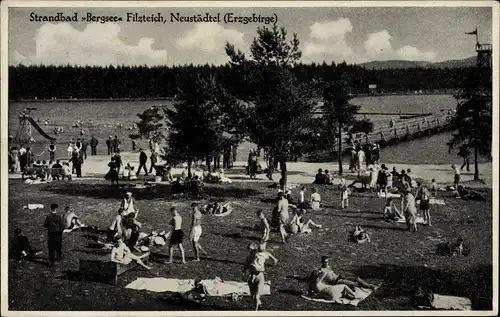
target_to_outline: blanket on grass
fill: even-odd
[[[449,310],[461,310],[468,311],[472,310],[472,304],[470,299],[462,297],[444,295],[434,294],[433,296],[433,300],[430,307],[428,306],[418,306],[419,308],[424,309]]]
[[[185,293],[194,290],[199,285],[202,292],[208,296],[225,296],[229,295],[250,296],[250,291],[247,282],[224,281],[217,277],[214,279],[201,280],[198,284],[194,279],[173,279],[156,277],[154,278],[139,278],[124,287],[127,289],[146,290],[154,292],[168,292]],[[262,295],[270,295],[270,282],[266,281],[265,287]]]
[[[356,298],[351,300],[351,299],[344,298],[328,300],[319,298],[314,298],[303,295],[301,297],[307,300],[312,301],[318,302],[336,304],[334,303],[347,305],[348,304],[354,306],[358,306],[358,304],[369,296],[373,291],[371,289],[355,287],[355,296]]]

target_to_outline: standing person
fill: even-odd
[[[468,147],[468,145],[462,145],[459,149],[458,155],[462,157],[463,159],[463,164],[461,165],[460,170],[463,170],[464,167],[466,167],[466,169],[469,173],[470,169],[469,159],[470,155],[470,151]]]
[[[114,159],[118,175],[119,175],[121,167],[123,164],[122,159],[120,154],[120,150],[118,149],[114,156]]]
[[[349,169],[351,172],[356,170],[356,161],[357,155],[356,151],[354,147],[352,147],[350,153],[350,160]]]
[[[257,215],[260,220],[261,223],[260,224],[261,229],[263,229],[263,235],[261,239],[261,243],[264,243],[268,241],[269,240],[270,232],[270,226],[264,214],[263,210],[259,210],[258,212],[257,210]]]
[[[80,155],[81,155],[81,151],[83,146],[80,138],[77,138],[77,140],[74,147],[74,151],[78,152],[79,154]]]
[[[113,141],[112,136],[108,136],[110,137],[106,140],[107,151],[108,149],[108,155],[112,155],[114,151],[113,150]]]
[[[299,206],[302,208],[306,208],[304,207],[305,201],[305,188],[306,187],[302,186],[300,191],[299,194]]]
[[[340,178],[340,182],[339,187],[341,191],[341,209],[345,209],[344,208],[349,206],[348,202],[348,198],[349,190],[347,184],[347,182],[342,173],[339,173]]]
[[[150,156],[151,165],[150,168],[149,173],[151,173],[153,172],[153,168],[154,168],[158,160],[158,153],[155,151],[153,151]]]
[[[82,153],[81,155],[84,160],[88,159],[87,158],[87,150],[89,143],[86,139],[82,139]]]
[[[266,251],[266,245],[264,242],[257,247],[252,243],[248,248],[250,254],[247,258],[243,270],[247,277],[247,283],[248,283],[251,295],[254,301],[256,312],[262,304],[260,298],[260,297],[264,290],[265,284],[265,262],[269,259],[273,259],[275,265],[279,260],[270,253]]]
[[[199,253],[201,252],[206,255],[207,254],[200,244],[199,241],[200,238],[202,233],[201,221],[203,216],[199,209],[198,204],[192,204],[193,210],[191,226],[190,239],[192,243],[193,247],[195,251],[196,258],[197,259],[193,261],[199,262],[200,260]]]
[[[278,202],[277,209],[279,216],[280,223],[279,224],[279,228],[282,241],[283,244],[287,243],[286,242],[287,233],[286,232],[286,228],[289,222],[289,211],[288,213],[289,205],[287,198],[286,200],[284,193],[279,191],[278,196]]]
[[[136,149],[137,144],[135,140],[133,139],[131,140],[132,144],[132,151],[135,151]]]
[[[179,248],[181,255],[183,264],[186,264],[184,250],[182,245],[184,234],[182,230],[182,218],[177,211],[175,207],[172,207],[171,210],[172,215],[172,219],[170,223],[172,227],[169,243],[169,261],[165,264],[169,264],[173,263],[173,251],[176,246]]]
[[[82,170],[83,160],[82,156],[77,153],[79,152],[74,152],[74,154],[72,158],[73,162],[73,166],[76,172],[76,176],[79,178],[83,177],[82,176]]]
[[[362,170],[365,162],[365,152],[360,148],[358,152],[357,153],[357,168],[358,170]]]
[[[55,158],[56,145],[55,145],[53,140],[51,140],[48,148],[49,154],[49,160],[54,162]]]
[[[98,141],[95,137],[95,136],[92,135],[91,138],[90,143],[91,151],[91,155],[97,155],[96,149],[99,142]],[[109,156],[109,153],[108,154]]]
[[[119,144],[121,143],[117,136],[115,134],[115,136],[112,142],[113,150],[113,152],[117,153],[119,150]]]
[[[405,218],[408,230],[411,231],[413,228],[413,232],[417,232],[417,222],[416,224],[417,212],[415,202],[415,198],[411,192],[407,190],[404,194],[404,207],[403,214]]]
[[[380,159],[380,148],[379,144],[375,143],[374,142],[373,148],[372,159],[373,163],[378,162]]]
[[[72,163],[72,174],[74,174],[76,169],[77,160],[79,157],[79,153],[75,150],[74,152],[73,150],[70,160]]]
[[[57,212],[58,204],[51,204],[50,208],[51,212],[46,218],[44,223],[44,227],[48,228],[48,236],[49,266],[53,266],[55,261],[60,261],[62,258],[62,235],[65,227],[63,219]]]
[[[141,168],[143,168],[146,176],[148,176],[148,172],[146,164],[148,159],[146,154],[142,148],[140,149],[139,160],[139,166],[137,171],[136,174],[138,176],[141,170]]]
[[[26,152],[26,159],[27,165],[28,167],[32,165],[34,162],[34,154],[31,149],[31,147],[27,147]]]
[[[430,202],[431,194],[429,190],[425,184],[421,184],[417,190],[415,197],[420,200],[420,208],[423,212],[424,224],[427,224],[428,226],[432,226],[430,215]]]
[[[459,185],[461,180],[460,173],[460,169],[454,165],[451,166],[451,167],[454,172],[454,184],[455,190],[456,192]]]
[[[312,193],[310,197],[310,205],[313,210],[317,210],[321,208],[320,207],[321,197],[316,188],[312,188]]]
[[[21,147],[19,151],[20,170],[23,173],[27,165],[26,149],[25,149],[24,145],[21,145]]]
[[[74,151],[74,145],[72,141],[70,141],[70,142],[67,149],[68,158],[71,159]]]

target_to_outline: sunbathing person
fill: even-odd
[[[111,252],[111,261],[117,263],[127,265],[133,261],[140,265],[148,270],[152,268],[146,265],[142,260],[144,258],[148,256],[149,252],[140,256],[133,254],[123,241],[122,237],[117,237],[115,246]]]
[[[317,228],[322,228],[322,225],[319,225],[315,223],[310,219],[309,218],[306,222],[304,219],[305,212],[304,208],[297,211],[297,212],[290,223],[290,224],[289,228],[292,233],[303,233],[308,234],[312,232],[311,226]]]
[[[71,230],[76,229],[81,227],[85,227],[85,224],[81,223],[78,216],[71,210],[69,206],[68,205],[65,209],[64,217],[65,223],[65,228]]]
[[[309,288],[308,295],[313,296],[327,300],[337,300],[343,297],[349,299],[355,299],[355,294],[347,285],[343,284],[334,285],[330,284],[326,281],[328,274],[326,271],[319,270],[312,273]]]
[[[364,229],[363,230],[361,226],[356,225],[355,230],[351,235],[351,240],[355,242],[360,243],[370,242],[370,238],[369,236]]]
[[[326,284],[333,285],[344,284],[350,287],[354,291],[356,287],[368,288],[374,290],[378,287],[377,286],[369,283],[356,276],[357,277],[348,277],[334,273],[331,269],[329,265],[329,260],[327,256],[322,256],[321,261],[321,267],[318,271],[325,275],[321,280]],[[313,276],[318,273],[313,272]],[[310,283],[310,292],[312,285]],[[315,289],[312,289],[313,294]]]

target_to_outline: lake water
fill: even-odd
[[[137,114],[154,105],[172,105],[171,101],[101,101],[97,102],[80,101],[76,102],[9,102],[9,134],[15,136],[19,126],[18,114],[26,107],[33,107],[38,109],[32,112],[32,116],[49,135],[53,135],[54,126],[60,126],[64,127],[64,133],[58,135],[57,157],[66,157],[66,148],[70,138],[80,137],[80,128],[72,128],[72,124],[77,120],[82,120],[86,123],[83,128],[87,136],[94,135],[99,139],[98,154],[106,153],[105,139],[111,135],[117,135],[122,141],[122,149],[128,152],[131,148],[131,143],[128,136],[132,131],[127,129],[138,121]],[[356,97],[351,102],[360,105],[363,112],[410,112],[415,113],[438,112],[442,110],[454,109],[457,103],[452,95],[403,95],[401,96],[390,96]],[[451,161],[457,161],[456,155],[449,155],[445,143],[451,137],[447,134],[398,145],[382,150],[383,161],[390,162],[421,163],[447,163]],[[37,142],[32,146],[35,154],[41,154],[48,143],[33,128],[33,136]],[[391,118],[387,116],[366,116],[376,124],[387,123]],[[245,144],[239,152],[238,160],[246,160],[248,144]],[[45,159],[49,155],[45,152],[40,158]],[[46,119],[50,120],[49,125],[43,125]],[[146,146],[145,142],[139,142],[139,146]],[[118,128],[118,123],[122,124],[124,128]],[[92,125],[88,124],[89,119],[93,121]]]

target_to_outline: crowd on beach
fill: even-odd
[[[391,172],[385,164],[380,164],[379,144],[367,144],[362,147],[358,145],[351,148],[349,171],[356,178],[349,184],[343,172],[333,176],[327,169],[319,169],[312,184],[310,197],[306,198],[306,187],[302,185],[297,197],[293,197],[291,189],[298,185],[279,183],[277,197],[270,220],[264,210],[256,210],[257,222],[255,227],[262,235],[259,243],[248,244],[248,256],[243,267],[256,310],[262,305],[261,297],[265,283],[265,262],[270,259],[277,263],[278,259],[269,252],[266,247],[274,227],[284,245],[291,234],[312,234],[315,229],[320,229],[324,226],[313,221],[314,211],[324,208],[319,190],[324,185],[334,185],[339,189],[339,209],[349,208],[350,195],[358,182],[386,200],[381,214],[385,220],[405,222],[409,231],[418,231],[417,220],[419,208],[422,213],[425,225],[431,226],[430,202],[441,189],[433,178],[430,182],[421,179],[409,169],[398,171],[394,167]],[[138,221],[139,208],[131,192],[126,192],[115,215],[106,229],[106,238],[96,241],[109,250],[111,261],[125,265],[135,262],[148,270],[152,268],[143,261],[148,256],[152,246],[167,246],[169,259],[166,263],[172,263],[175,250],[180,252],[182,263],[186,263],[183,243],[185,239],[182,227],[183,218],[175,207],[171,208],[170,231],[145,233],[141,231],[142,223]],[[150,144],[151,153],[149,157],[143,149],[139,149],[139,165],[137,169],[128,162],[124,164],[120,154],[120,139],[110,136],[106,141],[108,153],[111,157],[105,178],[117,184],[121,178],[129,181],[136,180],[142,171],[147,176],[155,171],[156,180],[171,183],[171,195],[187,194],[196,196],[203,192],[203,182],[227,184],[232,182],[220,167],[212,171],[204,167],[188,172],[188,166],[184,166],[180,176],[174,177],[172,167],[161,160],[163,153]],[[77,177],[81,177],[81,168],[87,156],[87,146],[91,148],[91,155],[96,155],[97,140],[92,136],[89,142],[83,138],[69,141],[67,163],[55,158],[56,146],[52,141],[48,147],[49,161],[35,161],[35,156],[30,148],[11,149],[10,162],[11,172],[20,171],[24,173],[27,168],[46,168],[60,172],[60,176],[54,172],[43,175],[43,179],[70,179],[75,170]],[[330,299],[344,297],[353,299],[355,287],[376,289],[377,285],[371,284],[356,276],[348,277],[336,273],[330,268],[328,256],[322,256],[320,268],[310,274],[308,294]],[[50,206],[51,212],[46,218],[44,224],[48,231],[49,266],[62,259],[63,233],[78,230],[100,231],[97,227],[84,225],[68,205],[63,215],[58,214],[59,206],[55,203]],[[207,208],[197,203],[192,203],[191,224],[188,238],[193,247],[196,261],[200,261],[200,254],[207,253],[200,243],[203,217],[207,212]],[[264,154],[268,164],[267,171],[259,165],[260,149],[252,149],[249,153],[246,170],[249,177],[254,179],[263,172],[270,180],[277,163]],[[28,238],[16,229],[14,237],[14,253],[17,259],[33,257],[40,252],[31,248]],[[479,198],[477,193],[463,188],[460,177],[461,168],[452,165],[454,175],[453,184],[443,190],[454,189],[459,197]],[[358,243],[370,243],[370,237],[363,228],[357,225],[351,235],[352,240]],[[230,159],[223,166],[233,166]],[[221,205],[213,208],[223,210]],[[68,162],[72,163],[72,171]]]

